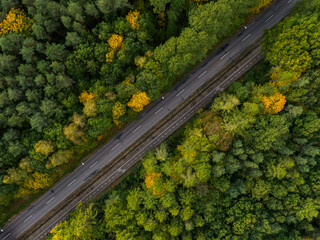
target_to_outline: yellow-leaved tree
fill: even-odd
[[[5,36],[10,32],[12,32],[22,34],[29,34],[31,31],[31,25],[32,25],[34,21],[25,15],[25,14],[22,10],[18,9],[14,9],[12,8],[6,16],[4,20],[0,23],[0,38],[1,36]]]
[[[11,168],[7,170],[7,176],[6,174],[3,178],[3,183],[8,184],[20,184],[27,176],[28,175],[26,170],[18,168]]]
[[[53,152],[55,148],[55,146],[54,142],[47,140],[41,140],[37,142],[34,146],[34,148],[35,152],[40,153],[46,156],[50,156],[48,155]]]
[[[92,117],[96,116],[97,112],[97,108],[95,100],[94,101],[95,94],[91,92],[84,91],[80,94],[79,99],[79,101],[84,104],[83,112],[86,116],[91,117]]]
[[[57,166],[61,165],[68,162],[72,159],[73,154],[71,150],[59,150],[51,156],[50,156],[48,161],[46,165],[47,170],[48,169],[53,168]]]
[[[107,63],[111,63],[113,60],[115,54],[120,48],[124,48],[123,41],[123,37],[120,35],[116,34],[112,34],[112,36],[108,39],[108,43],[111,49],[106,55],[106,61]]]
[[[128,103],[127,105],[135,111],[138,112],[142,111],[144,106],[148,104],[149,104],[150,100],[151,99],[147,96],[146,92],[137,92],[139,93],[134,94],[131,99]]]
[[[114,55],[114,51],[111,51],[107,53],[106,56],[106,61],[107,63],[111,63],[113,61]]]
[[[140,13],[139,11],[135,10],[136,11],[131,11],[127,14],[126,19],[129,24],[130,24],[132,29],[137,30],[139,29],[140,25],[139,19]]]
[[[162,174],[161,173],[157,173],[153,172],[154,173],[148,173],[145,177],[145,184],[147,188],[147,189],[151,189],[154,196],[161,197],[163,194],[165,190],[166,189],[162,186],[161,181]]]
[[[95,100],[91,100],[83,103],[84,105],[83,112],[86,116],[91,117],[93,117],[97,115],[97,108]]]
[[[72,123],[64,127],[63,131],[67,139],[68,139],[77,145],[81,145],[85,143],[87,140],[87,136],[85,132],[82,128],[86,125],[85,118],[85,116],[74,113],[73,117],[72,118]]]
[[[268,5],[273,1],[271,0],[258,0],[258,1],[257,5],[256,5],[248,10],[250,11],[250,12],[254,14],[259,13],[262,8]]]
[[[84,91],[80,94],[79,99],[79,100],[81,103],[86,102],[90,100],[94,99],[95,95],[93,94],[95,93]]]
[[[268,96],[263,96],[261,99],[262,102],[265,108],[265,110],[267,113],[276,114],[283,110],[284,107],[286,103],[286,97],[280,93],[275,93],[275,94]]]
[[[273,85],[279,87],[279,86],[283,86],[290,83],[295,82],[301,76],[301,72],[297,72],[288,70],[284,70],[279,67],[274,67],[270,76]]]
[[[119,118],[125,114],[126,110],[126,106],[123,104],[119,102],[116,102],[114,106],[113,107],[112,111],[113,115],[113,120],[116,125],[119,125],[120,123]]]
[[[25,179],[23,187],[29,189],[42,189],[47,187],[51,185],[52,181],[52,180],[49,175],[50,174],[44,173],[42,173],[36,172],[29,176]]]
[[[20,160],[19,167],[20,168],[27,171],[28,172],[32,172],[31,165],[31,161],[30,157],[26,157],[24,158],[23,158]]]
[[[115,51],[119,49],[121,46],[122,48],[123,38],[121,35],[116,34],[112,34],[112,36],[108,39],[108,43],[111,48]]]

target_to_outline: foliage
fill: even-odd
[[[72,151],[68,150],[59,150],[59,151],[55,153],[50,157],[48,163],[47,161],[46,168],[48,169],[53,168],[62,164],[69,162],[72,158]]]
[[[91,117],[93,117],[97,115],[97,109],[96,102],[93,100],[89,100],[91,101],[86,101],[84,104],[83,112],[86,116]]]
[[[9,212],[13,209],[21,209],[21,203],[31,201],[34,197],[67,172],[69,167],[74,167],[77,159],[83,156],[75,153],[93,150],[97,142],[97,137],[112,134],[108,131],[115,125],[133,120],[137,114],[145,105],[161,96],[161,92],[173,85],[177,76],[185,73],[196,63],[201,60],[217,41],[232,33],[249,14],[248,10],[253,4],[252,0],[233,1],[225,0],[213,1],[198,8],[188,1],[182,0],[159,1],[97,0],[88,1],[36,0],[11,1],[3,0],[1,4],[0,71],[0,220],[1,224],[10,217]],[[218,143],[219,149],[227,149],[232,143],[232,134],[224,132],[221,122]],[[302,123],[310,132],[317,129],[317,119],[311,114]],[[201,30],[198,26],[205,26],[208,19],[212,22],[226,22],[218,32],[213,30],[214,26],[210,23],[210,29]],[[40,174],[43,188],[25,186],[25,182],[32,186],[35,174]],[[209,174],[200,166],[197,174],[204,172],[199,178],[203,182]],[[181,227],[179,223],[175,223],[176,229],[171,228],[170,232],[176,235]],[[172,185],[163,187],[156,185],[156,191],[160,192],[164,189],[172,189]],[[152,229],[155,225],[151,218],[145,228]],[[135,96],[138,92],[147,94],[139,100]],[[178,208],[170,210],[176,215]],[[193,184],[191,176],[187,184]],[[186,219],[191,210],[184,213]],[[220,16],[220,8],[225,12]],[[132,103],[132,108],[125,109]],[[301,128],[301,134],[305,134]]]
[[[101,216],[96,215],[94,227],[104,226],[98,231],[106,239],[273,239],[277,240],[288,239],[317,239],[319,232],[318,228],[319,222],[320,198],[319,192],[320,180],[319,148],[320,126],[319,110],[320,84],[320,72],[316,64],[308,71],[303,73],[293,81],[288,81],[285,88],[272,83],[276,80],[271,69],[280,67],[262,63],[254,69],[243,80],[232,84],[226,92],[218,95],[210,106],[185,126],[181,132],[172,137],[157,149],[149,151],[142,160],[142,164],[137,171],[115,188],[106,193],[97,203]],[[72,216],[62,224],[67,226],[77,218]],[[270,77],[271,83],[259,79],[264,75]],[[72,228],[66,228],[63,232],[68,233]],[[301,19],[307,16],[294,16]]]
[[[289,70],[295,72],[303,72],[309,69],[313,66],[319,63],[319,45],[320,47],[319,34],[320,26],[319,21],[319,17],[316,13],[309,16],[294,16],[281,23],[273,30],[268,34],[264,45],[266,48],[270,50],[266,55],[266,59],[274,65],[279,67],[285,70]]]
[[[123,42],[123,37],[120,35],[116,34],[112,34],[112,36],[108,39],[108,43],[111,48],[115,51],[119,49],[122,46]]]
[[[14,9],[12,8],[0,24],[0,37],[6,36],[10,32],[22,34],[30,34],[31,26],[33,24],[34,20],[33,20],[26,16],[26,15],[22,10],[18,9]]]
[[[44,174],[36,172],[33,174],[24,181],[24,186],[25,188],[34,189],[38,189],[45,188],[49,187],[52,183],[51,179],[50,178],[49,174],[44,173]]]
[[[134,94],[131,99],[128,103],[127,105],[135,111],[138,112],[142,111],[144,106],[148,105],[150,101],[150,99],[147,95],[146,92],[139,92],[135,94]]]
[[[55,147],[55,144],[53,142],[46,140],[41,140],[37,142],[34,146],[34,151],[38,153],[38,152],[43,154],[43,155],[47,156],[54,151]]]
[[[272,114],[276,114],[283,110],[284,106],[285,106],[286,100],[285,96],[279,93],[275,93],[275,94],[268,96],[263,96],[262,98],[262,102],[265,108],[265,111]]]
[[[258,4],[248,10],[252,13],[259,13],[261,9],[267,6],[267,5],[271,4],[272,0],[258,0]]]
[[[94,93],[85,91],[84,91],[80,94],[79,99],[79,101],[82,103],[87,102],[93,99],[94,99]]]
[[[126,110],[126,109],[125,105],[119,102],[116,102],[112,109],[113,120],[117,125],[120,124],[120,123],[118,119],[125,114]]]
[[[74,219],[72,222],[63,222],[55,226],[50,232],[55,235],[51,238],[55,240],[84,239],[93,239],[93,224],[96,224],[95,219],[97,212],[93,204],[85,207],[80,203],[77,207],[76,211],[71,214]]]
[[[131,11],[127,14],[126,19],[131,26],[132,29],[134,30],[138,30],[140,26],[139,18],[140,14],[141,13],[136,10],[135,11]]]

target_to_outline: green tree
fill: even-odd
[[[68,150],[59,150],[50,157],[49,156],[49,161],[47,162],[46,167],[48,169],[55,167],[68,162],[72,159],[72,155],[73,155],[72,151]]]

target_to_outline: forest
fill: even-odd
[[[201,60],[223,40],[232,35],[242,23],[272,1],[268,0],[93,0],[0,0],[0,226],[75,167],[83,157],[137,116],[147,105],[159,97]]]
[[[320,234],[320,100],[320,7],[319,0],[307,0],[300,2],[292,14],[272,29],[266,32],[263,44],[264,59],[243,77],[213,99],[212,103],[201,111],[181,129],[154,150],[148,152],[134,172],[102,197],[85,205],[81,202],[76,210],[70,214],[69,218],[56,226],[47,239],[57,240],[68,239],[149,239],[160,240],[169,239],[198,240],[219,239],[242,240],[246,239],[285,240],[320,240]]]

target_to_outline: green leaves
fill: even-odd
[[[301,220],[305,219],[310,222],[314,218],[318,216],[320,207],[320,203],[319,199],[314,199],[308,198],[304,200],[297,209],[296,216],[298,220],[299,221],[303,221]]]
[[[297,15],[289,18],[279,25],[283,28],[278,27],[268,33],[264,44],[265,48],[270,50],[266,55],[266,59],[273,65],[281,67],[285,70],[289,70],[297,72],[303,72],[309,69],[314,65],[320,64],[319,63],[320,58],[319,51],[320,44],[319,37],[320,26],[318,16],[315,14],[310,16],[301,16]],[[279,35],[275,36],[276,32]]]

